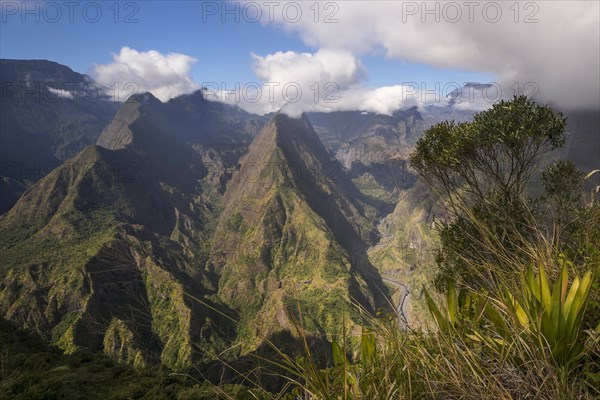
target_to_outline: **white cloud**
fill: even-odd
[[[538,87],[537,98],[565,107],[600,107],[600,1],[565,1],[519,2],[515,8],[515,2],[462,2],[354,1],[322,2],[316,23],[314,2],[297,2],[281,1],[273,13],[263,12],[263,23],[269,23],[269,17],[286,30],[300,35],[304,42],[311,46],[349,52],[356,56],[379,52],[389,57],[419,62],[442,68],[457,68],[491,73],[498,76],[504,92],[512,93],[515,82],[522,88],[530,81]],[[295,17],[295,5],[302,5],[302,18],[292,23],[284,12],[286,3],[296,3],[289,9]],[[324,23],[327,16],[338,21],[333,23]],[[426,10],[434,11],[427,15]]]
[[[61,89],[51,88],[53,87],[47,87],[48,91],[57,96],[61,98],[73,99],[73,93],[69,91]]]
[[[440,88],[437,99],[425,94],[412,84],[388,86],[370,88],[365,85],[366,70],[357,58],[347,51],[321,49],[315,53],[279,52],[263,56],[252,54],[253,61],[252,70],[261,81],[260,85],[239,86],[236,90],[226,91],[216,87],[206,87],[205,94],[208,99],[237,105],[249,112],[264,114],[281,110],[296,117],[305,111],[363,111],[389,115],[399,110],[416,106],[421,108],[426,104],[437,102],[439,106],[448,104]],[[463,99],[462,107],[469,107],[469,99]]]
[[[366,70],[357,58],[347,51],[336,51],[328,49],[321,49],[315,53],[278,52],[264,56],[252,54],[253,62],[252,68],[255,74],[263,82],[258,86],[240,87],[235,94],[210,87],[205,93],[209,99],[235,104],[248,111],[260,114],[275,112],[283,108],[286,113],[296,116],[305,111],[322,111],[357,110],[389,114],[399,109],[419,105],[418,97],[412,88],[401,85],[369,89],[362,83],[366,76]]]
[[[422,100],[419,94],[412,86],[396,85],[394,86],[381,87],[373,90],[366,90],[347,93],[346,97],[342,99],[342,105],[341,109],[367,111],[381,114],[390,115],[400,109],[409,108],[415,106],[422,107]]]
[[[187,55],[178,53],[170,53],[165,55],[157,51],[151,50],[144,53],[128,47],[123,47],[118,54],[113,54],[113,61],[108,64],[94,65],[94,76],[97,82],[110,88],[113,95],[119,87],[119,95],[115,97],[122,101],[132,93],[150,92],[163,102],[179,95],[192,92],[200,88],[189,76],[191,65],[195,63],[196,59]]]
[[[334,51],[327,49],[322,49],[313,54],[309,53],[279,52],[265,56],[260,56],[253,53],[253,70],[256,75],[265,81],[278,82],[282,84],[293,82],[303,85],[318,82],[334,82],[343,89],[356,83],[364,77],[366,71],[358,59],[348,52]]]

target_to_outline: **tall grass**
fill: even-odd
[[[431,302],[431,311],[436,323],[430,330],[401,330],[393,316],[373,317],[365,313],[365,327],[358,337],[360,345],[352,347],[349,338],[343,334],[331,344],[332,366],[322,369],[307,346],[303,357],[294,358],[281,352],[277,364],[285,370],[291,389],[287,398],[302,399],[409,399],[417,398],[450,399],[517,399],[590,399],[599,397],[599,331],[583,330],[582,319],[589,295],[584,293],[588,284],[577,284],[577,277],[566,295],[559,289],[559,303],[549,309],[537,310],[541,303],[525,303],[527,289],[515,294],[505,291],[501,293],[488,292],[448,291],[448,300],[442,303]],[[570,321],[569,314],[554,310],[568,307],[568,302],[578,312],[568,328],[557,320],[551,328],[544,327],[548,316],[562,314],[563,321]],[[557,350],[556,343],[562,343],[567,350]],[[559,281],[553,288],[564,288]],[[531,320],[524,322],[523,313]],[[589,282],[589,274],[582,281]]]
[[[302,399],[489,399],[600,399],[600,316],[590,304],[598,301],[597,283],[594,275],[599,271],[598,258],[581,256],[577,265],[567,259],[551,235],[538,229],[532,229],[536,237],[517,238],[520,248],[518,254],[495,237],[484,224],[478,224],[474,217],[482,257],[470,255],[464,259],[470,271],[482,285],[471,286],[467,284],[449,285],[444,296],[426,293],[432,324],[425,329],[400,329],[395,315],[373,316],[363,310],[364,324],[362,333],[353,335],[343,333],[332,341],[330,366],[322,369],[307,345],[303,357],[295,358],[279,351],[277,365],[285,371],[284,377],[289,381],[286,394],[278,394],[279,398]],[[306,337],[300,320],[296,327],[300,336]]]
[[[526,209],[523,220],[532,226],[511,230],[509,235],[502,237],[476,215],[465,213],[472,227],[470,241],[475,244],[469,254],[455,254],[462,260],[469,278],[449,284],[443,294],[424,292],[431,317],[430,325],[417,329],[400,327],[397,315],[385,314],[373,315],[355,304],[362,321],[362,332],[350,331],[344,322],[333,339],[326,354],[312,347],[299,305],[295,325],[295,336],[300,344],[302,355],[295,356],[281,349],[277,343],[266,341],[271,350],[269,355],[255,355],[266,367],[266,374],[273,374],[286,382],[278,393],[270,393],[247,373],[241,374],[246,385],[254,386],[250,398],[309,400],[388,399],[600,399],[600,338],[599,287],[597,277],[600,272],[600,203],[590,203],[581,215],[586,217],[587,231],[580,231],[578,243],[565,246],[558,229],[548,228],[536,223],[536,217]],[[219,398],[242,398],[225,394],[216,388],[215,393]]]

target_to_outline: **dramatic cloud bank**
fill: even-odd
[[[150,92],[163,102],[179,95],[192,92],[200,87],[190,79],[189,72],[191,67],[197,60],[185,54],[171,53],[165,55],[157,51],[151,50],[144,53],[128,47],[123,47],[118,54],[113,54],[113,62],[102,65],[94,65],[94,76],[97,82],[108,87],[114,98],[123,101],[133,93]]]
[[[369,88],[364,83],[367,73],[360,60],[349,51],[323,48],[314,53],[280,52],[263,56],[252,53],[251,68],[259,82],[240,83],[227,91],[217,84],[204,83],[204,92],[207,99],[236,105],[250,112],[264,114],[278,111],[283,108],[290,115],[297,116],[306,111],[320,111],[324,112],[357,110],[389,115],[399,110],[417,106],[421,108],[426,104],[448,105],[448,95],[461,91],[456,85],[437,89],[435,95],[424,93],[419,86],[403,85]],[[201,88],[189,76],[191,66],[197,60],[185,54],[172,53],[165,55],[153,50],[142,52],[124,46],[118,54],[113,54],[113,63],[94,66],[94,76],[99,84],[106,86],[107,94],[117,100],[124,101],[133,93],[150,92],[162,101],[166,101],[179,95],[192,92]],[[500,97],[493,90],[489,99],[482,97],[482,90],[476,90],[472,93],[464,93],[452,102],[457,108],[478,110],[487,108]],[[65,94],[53,91],[58,97]]]
[[[257,78],[257,83],[241,82],[236,89],[205,85],[206,98],[237,105],[248,111],[262,114],[276,111],[284,106],[287,113],[296,114],[305,111],[357,110],[387,114],[413,106],[453,104],[458,109],[482,110],[501,98],[509,98],[518,92],[566,109],[600,108],[600,1],[545,1],[541,2],[445,1],[329,1],[315,2],[283,1],[277,2],[235,1],[243,17],[245,5],[261,12],[260,24],[273,24],[301,38],[314,52],[281,51],[264,55],[251,53],[251,68]],[[110,64],[95,66],[96,81],[113,88],[117,82],[125,96],[132,93],[132,82],[136,91],[150,91],[163,101],[200,88],[189,77],[190,66],[197,60],[184,54],[162,54],[156,51],[140,52],[124,46]],[[452,82],[440,82],[435,100],[424,91],[401,82],[393,86],[371,88],[366,85],[367,72],[360,60],[366,54],[426,64],[434,67],[482,72],[498,77],[492,87],[470,86],[474,92],[456,99],[447,96],[458,87],[445,87]]]
[[[436,67],[466,69],[491,73],[497,76],[504,92],[513,92],[518,85],[519,91],[525,92],[524,86],[528,85],[528,94],[535,92],[537,98],[567,108],[600,107],[600,3],[595,1],[492,2],[488,1],[469,2],[353,1],[321,2],[317,8],[314,2],[281,1],[271,10],[263,7],[262,24],[278,24],[288,31],[297,34],[310,46],[348,52],[355,56],[377,53],[393,58],[425,63]],[[302,10],[298,19],[298,7]]]
[[[420,105],[419,97],[415,88],[400,85],[373,89],[368,89],[361,83],[366,76],[366,70],[359,60],[349,52],[326,49],[321,49],[315,53],[278,52],[264,56],[252,54],[253,62],[252,69],[256,76],[262,81],[259,85],[255,84],[245,85],[231,91],[223,91],[218,88],[205,87],[205,93],[208,99],[237,105],[248,111],[260,114],[279,111],[283,106],[286,113],[296,116],[305,111],[322,111],[359,110],[386,114],[390,114],[399,109]]]

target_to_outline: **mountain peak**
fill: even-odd
[[[80,74],[74,71],[69,67],[56,62],[42,59],[37,60],[0,59],[0,69],[3,81],[19,80],[28,81],[38,81],[59,80],[65,82],[74,83],[84,79],[87,75]]]
[[[346,293],[357,299],[367,308],[378,304],[377,296],[384,287],[380,277],[367,260],[365,252],[373,237],[374,228],[365,215],[365,204],[357,200],[356,189],[329,154],[319,139],[306,115],[294,117],[280,111],[263,128],[239,163],[228,185],[224,200],[224,209],[214,236],[211,265],[222,274],[219,292],[222,299],[253,319],[265,323],[256,329],[266,335],[274,326],[289,327],[285,302],[294,297],[298,270],[304,278],[304,289],[315,297],[299,300],[318,304],[333,298],[343,304],[343,298],[334,293]],[[313,315],[313,324],[329,332],[331,322],[317,315]],[[265,293],[263,284],[274,288],[272,292]],[[328,276],[327,289],[322,284],[324,275]],[[263,283],[256,280],[256,276],[266,277]]]
[[[295,127],[296,129],[300,129],[310,131],[314,131],[314,130],[310,121],[305,113],[303,113],[299,116],[291,116],[283,112],[278,112],[271,118],[271,123],[275,125],[279,129],[286,131],[290,128]]]
[[[149,104],[153,105],[162,104],[162,102],[153,95],[153,94],[149,92],[145,92],[143,93],[136,93],[132,95],[127,99],[125,103],[135,103],[143,105],[149,105]]]
[[[127,100],[121,107],[114,118],[101,134],[97,141],[97,145],[105,148],[114,150],[124,148],[132,143],[135,135],[132,129],[132,125],[137,122],[142,121],[148,118],[153,119],[161,114],[163,103],[150,93],[146,92],[132,95]],[[152,124],[150,124],[144,129],[139,129],[140,135],[143,130],[146,137],[149,131],[153,131]]]
[[[322,167],[331,162],[329,154],[316,133],[307,115],[303,113],[298,117],[290,116],[285,113],[279,112],[272,118],[271,123],[275,129],[278,146],[292,159],[299,155],[297,152],[302,153],[303,149],[318,159]]]

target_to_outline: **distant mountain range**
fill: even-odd
[[[69,68],[53,62],[43,61],[0,60],[0,140],[2,144],[0,148],[0,156],[2,163],[0,190],[2,197],[0,201],[0,212],[6,212],[16,201],[26,188],[63,162],[76,154],[87,145],[94,143],[101,131],[112,118],[120,106],[100,94],[89,77],[74,72]],[[90,91],[89,98],[86,90]]]
[[[201,91],[162,103],[149,93],[135,94],[122,104],[103,96],[92,102],[80,91],[93,84],[90,78],[50,61],[0,61],[2,86],[2,171],[0,231],[0,315],[19,326],[37,331],[49,342],[69,352],[81,347],[104,352],[117,360],[137,366],[161,363],[175,369],[184,369],[196,362],[213,362],[217,353],[233,359],[257,349],[265,340],[284,332],[292,334],[301,309],[304,327],[315,336],[329,341],[345,322],[350,327],[360,321],[351,299],[370,311],[394,306],[384,298],[403,299],[399,309],[405,317],[419,319],[406,301],[410,287],[421,285],[419,268],[431,260],[431,227],[436,201],[411,172],[406,162],[411,149],[426,128],[444,119],[468,120],[470,113],[445,107],[412,108],[389,116],[358,112],[310,113],[294,119],[282,113],[266,116],[251,115],[238,107],[206,101]],[[571,133],[565,153],[587,169],[600,165],[598,119],[591,113],[571,114]],[[49,91],[53,98],[35,98],[35,91]],[[65,81],[80,89],[65,93]],[[418,301],[417,289],[410,297]]]

